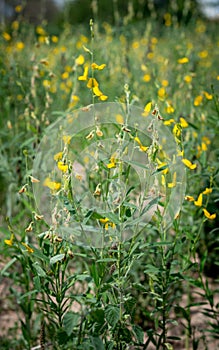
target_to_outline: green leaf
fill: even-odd
[[[102,350],[106,349],[104,347],[104,345],[102,341],[99,337],[91,337],[92,346],[93,345],[95,350]]]
[[[4,267],[1,272],[2,277],[3,276],[9,267],[14,264],[17,260],[17,258],[15,257],[9,261]],[[8,275],[7,273],[6,275]]]
[[[116,224],[120,224],[122,222],[118,219],[120,218],[115,214],[111,212],[108,212],[104,214],[105,216],[106,217],[111,221]]]
[[[60,254],[53,256],[50,260],[50,264],[52,265],[59,261],[63,260],[65,256],[65,254]]]
[[[132,328],[133,331],[136,339],[138,342],[139,343],[143,343],[144,337],[144,332],[141,327],[137,325],[133,325]]]
[[[108,306],[105,310],[105,317],[107,321],[110,325],[110,326],[115,327],[119,320],[120,316],[120,309],[118,307],[110,305],[111,306]]]
[[[105,262],[106,263],[111,262],[115,262],[118,260],[114,258],[102,258],[104,259],[100,259],[96,261],[96,263]]]
[[[34,277],[33,276],[33,281],[35,289],[38,291],[42,290],[41,289],[41,284],[39,276],[38,275]]]
[[[74,327],[76,327],[78,325],[80,316],[79,314],[72,311],[70,311],[66,313],[63,318],[63,323],[64,329],[68,336],[70,336],[73,331]]]
[[[158,268],[150,264],[147,264],[146,266],[146,270],[145,268],[144,273],[151,274],[155,274],[155,275],[159,273],[160,271]]]
[[[33,264],[33,268],[34,267],[36,271],[38,276],[42,277],[46,277],[46,273],[41,267],[38,262],[36,262]]]
[[[90,272],[92,277],[94,281],[96,286],[98,287],[99,286],[99,282],[100,280],[97,268],[95,264],[96,263],[92,263],[92,265],[90,267]]]
[[[136,166],[144,169],[148,169],[146,170],[150,169],[149,166],[143,165],[145,164],[139,163],[134,161],[126,160],[126,163],[132,165],[136,165]]]
[[[147,292],[147,291],[146,287],[141,284],[136,282],[137,283],[133,283],[132,286],[132,287],[141,292]]]

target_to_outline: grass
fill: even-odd
[[[121,27],[91,22],[85,27],[66,26],[59,36],[48,33],[46,25],[35,26],[27,25],[20,17],[7,28],[1,28],[0,91],[1,128],[0,159],[1,213],[1,278],[3,285],[9,286],[1,300],[9,309],[18,311],[18,323],[1,335],[4,349],[30,349],[39,344],[41,348],[64,349],[180,349],[208,349],[211,339],[218,339],[219,326],[217,294],[218,264],[217,258],[218,242],[218,151],[219,107],[218,102],[219,74],[217,64],[219,47],[218,24],[196,18],[186,25],[172,21],[169,14],[162,25],[151,19],[134,24],[127,22]],[[192,312],[197,305],[205,319],[201,329],[193,323]],[[213,286],[210,277],[214,276]]]

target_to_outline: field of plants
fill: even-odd
[[[33,26],[23,19],[22,5],[15,7],[16,17],[13,22],[0,28],[0,250],[1,285],[0,340],[2,350],[40,349],[75,350],[171,349],[196,350],[219,349],[219,242],[218,209],[219,191],[219,22],[206,20],[195,15],[186,23],[171,12],[164,13],[162,20],[157,21],[155,11],[149,18],[135,21],[131,6],[126,16],[119,18],[119,13],[115,13],[115,25],[94,19],[82,25],[71,25],[66,22],[60,32],[56,31],[45,21]]]

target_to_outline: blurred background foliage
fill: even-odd
[[[30,0],[21,2],[17,0],[0,0],[0,19],[1,23],[13,21],[16,15],[14,10],[16,6],[21,3],[24,9],[23,14],[24,18],[31,23],[38,24],[44,20],[48,21],[52,28],[56,27],[56,30],[60,30],[66,22],[72,24],[87,23],[91,17],[95,16],[98,21],[105,21],[115,25],[123,25],[122,18],[128,16],[132,21],[136,21],[148,18],[149,17],[156,19],[162,23],[164,13],[168,12],[179,22],[187,23],[192,18],[197,16],[202,16],[202,7],[200,2],[196,0],[128,0],[130,1],[124,0],[66,0]]]

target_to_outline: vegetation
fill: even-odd
[[[1,349],[8,349],[60,349],[208,349],[212,344],[216,348],[219,336],[218,283],[218,242],[219,146],[218,142],[219,124],[219,79],[218,64],[219,42],[217,22],[208,22],[198,16],[187,17],[189,8],[183,8],[182,17],[175,15],[180,11],[179,3],[177,8],[163,13],[160,21],[156,8],[151,8],[151,17],[137,21],[131,5],[121,18],[114,7],[115,23],[89,20],[85,25],[71,25],[65,17],[64,29],[59,33],[44,21],[38,25],[31,25],[24,19],[22,5],[15,6],[16,18],[11,24],[1,28],[0,43],[0,135],[0,169],[1,243],[2,321],[8,312],[14,312],[15,322],[9,327],[1,326]],[[201,325],[194,322],[193,312],[198,308]]]

